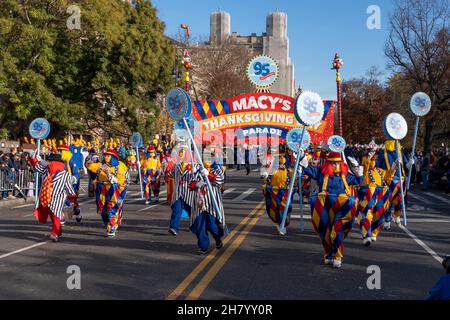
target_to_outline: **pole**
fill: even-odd
[[[204,164],[203,166],[202,158],[198,150],[191,132],[190,132],[188,124],[186,120],[186,118],[183,118],[184,123],[186,128],[188,128],[187,131],[189,135],[189,137],[193,145],[194,151],[200,165],[203,170],[204,168]],[[213,204],[221,219],[222,220],[223,220],[222,213],[219,208],[218,204],[213,192],[212,186],[207,176],[204,176],[208,189],[211,195],[212,201],[213,199]],[[202,174],[203,176],[203,172],[202,170]]]
[[[280,230],[281,234],[286,232],[285,224],[289,207],[291,203],[291,198],[293,193],[293,189],[297,173],[298,168],[300,161],[300,152],[298,152],[292,175],[292,179],[291,179],[289,188],[288,192],[288,196],[286,206],[284,210],[282,220],[280,226]],[[306,127],[307,126],[304,126],[302,132],[300,140],[300,143],[303,139],[304,134]]]
[[[398,140],[396,140],[397,156],[398,154],[399,164],[398,169],[400,180],[400,184],[402,203],[404,225],[406,226],[407,225],[406,214],[405,204],[404,195],[403,185],[402,176],[402,160],[401,153]]]
[[[341,87],[341,82],[340,73],[338,69],[336,73],[337,90],[337,94],[338,110],[338,117],[339,131],[339,135],[342,136],[343,136],[343,132],[342,115],[342,106]]]
[[[136,145],[136,154],[137,158],[138,172],[140,183],[141,199],[144,199],[143,185],[141,169],[140,162],[139,148]]]
[[[303,203],[303,192],[302,188],[303,170],[302,172],[299,176],[299,183],[298,181],[299,187],[300,205],[300,230],[303,231],[304,231],[304,223],[303,216],[304,212]]]
[[[414,159],[415,151],[419,125],[419,117],[416,117],[416,122],[414,135],[413,146],[411,154],[410,162],[411,164]],[[410,186],[411,177],[412,169],[412,164],[411,167],[409,169],[407,185],[407,190],[409,190]]]
[[[39,197],[38,195],[39,191],[39,173],[40,172],[36,171],[35,188],[35,203],[37,204]],[[38,157],[40,154],[40,144],[41,140],[39,139],[38,138],[37,145],[37,153],[36,157]]]

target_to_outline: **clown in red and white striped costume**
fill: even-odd
[[[53,241],[57,241],[62,234],[61,221],[64,204],[69,195],[71,197],[77,196],[73,186],[75,180],[66,169],[65,164],[61,157],[61,154],[51,154],[47,161],[42,161],[38,158],[33,157],[30,161],[30,163],[38,172],[44,176],[42,187],[34,212],[35,216],[40,223],[46,223],[49,215],[53,223],[52,230],[50,237]]]

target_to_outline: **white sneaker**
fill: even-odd
[[[279,225],[277,223],[276,226],[277,230],[279,234],[280,235],[285,236],[287,233],[286,229],[283,231],[281,230]]]
[[[371,242],[371,238],[369,237],[367,237],[363,239],[363,245],[367,247],[370,246]]]
[[[401,223],[401,221],[400,217],[396,217],[395,219],[395,223],[397,224],[398,227]]]
[[[391,226],[390,227],[390,222],[383,222],[383,229],[385,230],[389,230]]]
[[[336,268],[341,268],[342,262],[342,260],[334,259],[333,262],[333,267]]]
[[[333,259],[324,258],[324,264],[327,265],[333,265]]]
[[[146,205],[150,204],[150,201],[147,200],[145,203]]]
[[[372,242],[376,242],[377,238],[378,237],[373,237],[372,235],[371,240]]]

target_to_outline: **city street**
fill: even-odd
[[[183,220],[179,236],[175,237],[168,233],[170,209],[166,202],[165,186],[162,191],[160,204],[145,205],[140,198],[139,185],[130,185],[125,202],[124,218],[115,238],[106,238],[101,218],[97,215],[94,199],[87,196],[87,179],[83,177],[80,200],[83,219],[79,224],[74,220],[68,220],[59,243],[48,242],[45,236],[50,232],[51,224],[40,225],[33,216],[33,205],[29,204],[0,208],[0,299],[169,299],[240,299],[420,299],[424,299],[432,286],[444,273],[438,257],[450,253],[450,197],[436,190],[425,192],[414,186],[409,198],[406,228],[393,225],[390,231],[382,231],[378,241],[364,248],[358,228],[354,227],[345,242],[344,261],[341,270],[323,265],[321,243],[312,228],[309,205],[305,205],[305,231],[300,230],[298,197],[294,198],[293,218],[286,237],[279,236],[265,211],[258,169],[254,167],[250,175],[245,176],[245,170],[229,170],[224,197],[225,214],[230,233],[225,239],[222,250],[215,250],[213,238],[209,255],[198,255],[195,235],[188,230],[188,220]],[[373,264],[381,269],[381,289],[369,290],[366,280],[372,275],[366,271]],[[78,265],[81,273],[81,289],[70,290],[67,285],[71,273],[67,268]]]

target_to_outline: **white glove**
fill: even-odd
[[[110,183],[113,184],[114,184],[118,182],[117,178],[113,176],[112,178],[111,176]]]
[[[398,159],[395,161],[394,161],[391,167],[391,170],[396,171],[397,171],[398,167],[399,167],[399,163]]]
[[[261,176],[262,179],[267,179],[268,177],[268,173],[267,172],[263,172]]]
[[[364,171],[364,167],[362,166],[358,166],[356,171],[358,176],[360,177],[363,176]]]
[[[300,166],[303,168],[307,168],[309,163],[308,164],[308,160],[307,157],[304,157],[300,162]]]
[[[70,180],[72,185],[76,184],[78,180],[75,176],[71,175],[73,176],[70,176]]]
[[[348,157],[349,162],[350,162],[353,167],[358,167],[359,165],[358,161],[353,157]]]
[[[415,162],[414,163],[414,159],[410,159],[406,166],[409,170]]]
[[[300,177],[302,173],[303,169],[301,166],[299,166],[297,172],[298,176]]]
[[[208,177],[209,173],[208,169],[204,168],[202,170],[202,174],[206,177]]]

